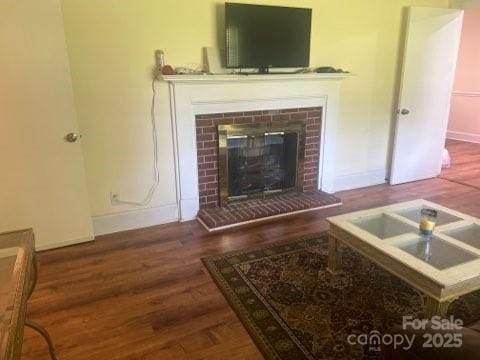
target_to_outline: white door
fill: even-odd
[[[398,112],[394,142],[390,178],[391,185],[436,177],[440,174],[442,153],[445,141],[452,92],[459,47],[463,15],[463,11],[458,10],[416,7],[411,7],[409,11]]]
[[[64,32],[60,1],[0,0],[0,221],[0,232],[30,227],[35,231],[37,249],[45,249],[93,239],[93,233],[80,141],[68,142],[65,138],[68,133],[78,133],[78,128]]]

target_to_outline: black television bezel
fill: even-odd
[[[311,8],[291,7],[285,6],[263,5],[253,4],[237,3],[225,2],[225,11],[224,15],[225,21],[224,35],[225,57],[225,67],[228,69],[259,69],[260,73],[267,72],[268,74],[269,68],[277,68],[281,69],[292,68],[306,68],[310,66],[311,44],[312,22],[312,16],[313,12]],[[271,67],[269,64],[258,64],[243,66],[229,66],[228,58],[227,33],[227,5],[241,6],[272,8],[294,9],[297,10],[308,10],[310,17],[310,27],[308,37],[307,64],[303,64],[283,66],[275,66]]]

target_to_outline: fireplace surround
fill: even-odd
[[[272,116],[280,117],[282,109],[317,107],[321,108],[321,130],[317,136],[321,134],[319,158],[315,165],[317,181],[309,180],[311,187],[328,193],[335,191],[336,171],[336,141],[339,118],[340,84],[345,79],[351,77],[351,74],[314,74],[250,75],[182,75],[162,76],[161,80],[168,84],[174,155],[176,192],[176,204],[179,221],[186,221],[196,219],[201,206],[200,201],[205,193],[200,193],[199,184],[202,176],[209,176],[213,181],[218,173],[218,163],[212,162],[212,148],[198,148],[198,131],[195,120],[210,114],[219,114],[239,112],[254,117],[269,109],[280,113]],[[209,129],[215,133],[205,134],[207,145],[217,142],[215,130]],[[207,163],[199,171],[198,153],[201,149]],[[210,184],[204,192],[214,192],[206,197],[210,200],[218,197]],[[309,146],[307,138],[307,150]]]

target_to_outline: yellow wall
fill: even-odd
[[[452,9],[453,8],[465,9],[468,8],[480,8],[480,0],[452,0],[450,1]]]
[[[217,24],[222,2],[211,0],[62,0],[65,27],[80,126],[84,135],[84,150],[93,215],[107,214],[127,209],[110,206],[108,192],[115,191],[125,198],[140,199],[151,182],[151,145],[149,129],[150,84],[155,49],[165,49],[167,63],[177,66],[200,67],[203,46],[218,46],[219,30]],[[255,2],[260,3],[313,8],[311,66],[331,65],[350,70],[359,76],[344,82],[342,91],[341,118],[338,134],[337,176],[345,176],[386,169],[390,126],[395,100],[396,79],[399,56],[402,8],[408,5],[449,7],[449,0],[274,0]],[[162,184],[154,199],[152,207],[175,202],[171,133],[166,90],[163,86],[159,100],[164,103],[159,126]]]

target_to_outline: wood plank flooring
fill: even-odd
[[[439,179],[433,179],[394,187],[383,185],[338,194],[344,203],[342,207],[304,214],[295,217],[216,234],[209,234],[196,222],[165,225],[99,237],[95,242],[41,253],[38,286],[29,303],[29,316],[45,325],[54,339],[59,359],[230,359],[261,359],[259,352],[202,265],[200,258],[210,255],[298,237],[327,229],[325,217],[340,213],[420,198],[424,198],[480,217],[480,190]],[[22,359],[48,360],[47,347],[38,335],[26,328]]]
[[[447,140],[446,146],[449,151],[451,158],[451,167],[442,171],[442,178],[459,183],[475,187],[480,189],[480,144],[464,142],[452,140]]]

